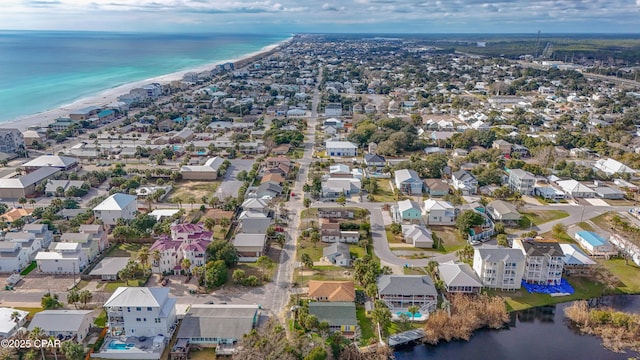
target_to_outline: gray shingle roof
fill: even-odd
[[[28,329],[31,330],[36,327],[38,327],[46,333],[50,331],[57,332],[76,332],[79,330],[84,318],[87,316],[91,316],[92,310],[46,310],[35,314],[33,319],[29,325]]]
[[[440,277],[447,286],[461,286],[482,287],[482,284],[478,277],[473,270],[468,264],[462,263],[445,262],[440,264],[438,268]]]
[[[193,305],[182,321],[177,337],[180,338],[228,338],[240,339],[252,330],[258,306],[236,306],[214,305],[210,306],[202,305]]]
[[[437,296],[437,291],[430,276],[424,275],[381,275],[378,280],[379,295],[396,295],[400,294],[405,295],[428,295]]]

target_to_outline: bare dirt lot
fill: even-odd
[[[26,276],[15,286],[16,290],[48,290],[52,292],[66,292],[73,284],[73,275],[54,275],[37,273],[36,269]],[[80,279],[79,275],[76,273],[76,280]]]

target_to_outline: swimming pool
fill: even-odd
[[[400,314],[406,314],[411,320],[412,316],[417,319],[422,317],[422,314],[419,312],[417,312],[413,314],[409,312],[402,312],[400,311],[395,314],[398,316],[402,315]]]
[[[127,350],[132,348],[136,345],[132,344],[128,344],[117,340],[111,340],[107,346],[108,349],[115,350]]]

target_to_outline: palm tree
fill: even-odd
[[[142,265],[143,270],[146,269],[148,262],[150,254],[149,255],[149,250],[148,246],[144,246],[140,248],[138,255],[138,259]]]
[[[86,308],[86,304],[92,299],[93,295],[89,290],[82,290],[78,295],[78,300],[83,303],[83,307]]]
[[[198,285],[199,287],[200,283],[200,279],[204,276],[205,268],[204,266],[195,266],[192,270],[193,275],[196,277],[196,282]]]
[[[308,253],[303,253],[301,256],[301,261],[305,268],[311,269],[313,266],[313,261]]]
[[[27,199],[24,197],[20,197],[18,201],[21,205],[23,205],[27,203]]]
[[[154,264],[156,264],[156,266],[159,266],[161,255],[160,251],[158,249],[154,249],[151,253],[151,257],[153,261]]]
[[[19,323],[20,319],[20,313],[17,311],[13,311],[11,314],[11,320],[15,322],[15,323]]]
[[[412,317],[411,320],[413,321],[415,317],[415,314],[419,312],[419,307],[415,305],[412,305],[408,307],[408,312],[411,313]]]
[[[204,221],[204,227],[209,231],[213,231],[214,228],[216,224],[214,219],[206,217]]]
[[[439,264],[437,261],[432,260],[428,262],[426,269],[427,273],[433,277],[434,277],[435,274],[438,268]]]
[[[57,346],[56,348],[55,346],[51,348],[51,352],[53,353],[55,360],[58,360],[57,355]],[[49,343],[55,343],[53,342],[57,339],[53,336],[49,336],[49,338],[47,339]]]
[[[32,205],[32,208],[35,209],[36,200],[34,199],[29,199],[29,204]]]
[[[29,334],[29,338],[33,344],[35,340],[39,340],[42,339],[45,334],[44,333],[40,327],[36,326],[31,330]],[[40,347],[42,358],[43,359],[45,359],[44,352],[44,347]]]
[[[183,259],[181,262],[182,269],[184,269],[187,276],[188,274],[189,276],[191,269],[191,261],[187,258],[183,258]]]
[[[74,305],[77,310],[77,304],[79,301],[79,292],[77,291],[78,290],[74,288],[70,290],[67,295],[67,303],[70,304],[74,304]]]

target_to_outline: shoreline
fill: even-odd
[[[205,64],[192,68],[181,70],[175,72],[141,80],[134,81],[114,86],[97,92],[91,95],[80,98],[70,103],[32,114],[24,115],[5,122],[0,123],[0,128],[16,128],[23,132],[32,126],[45,126],[53,122],[57,118],[68,116],[69,112],[81,108],[91,106],[104,106],[116,102],[118,97],[127,93],[132,89],[151,83],[167,84],[173,81],[177,81],[182,80],[184,74],[191,72],[202,72],[214,69],[217,65],[230,62],[235,64],[240,63],[243,67],[248,63],[273,52],[280,47],[293,39],[293,35],[277,43],[265,46],[258,50],[235,58],[227,59]]]

